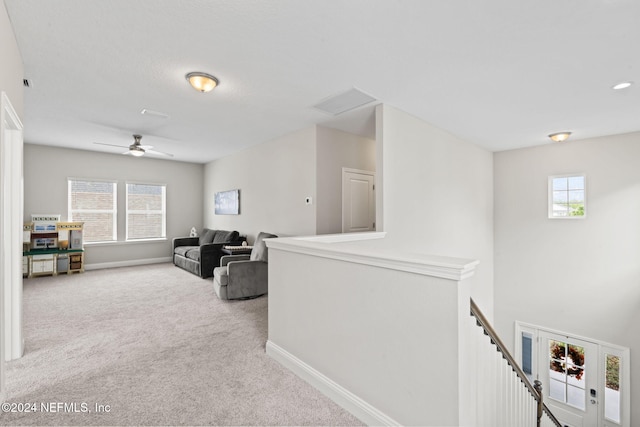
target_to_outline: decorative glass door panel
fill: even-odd
[[[596,344],[540,331],[539,359],[541,366],[538,379],[542,380],[546,403],[565,426],[597,426],[598,405],[597,376],[593,373],[597,372],[598,362],[598,353]]]
[[[578,408],[584,410],[586,405],[585,373],[584,364],[584,347],[561,341],[549,340],[549,352],[548,356],[549,364],[549,375],[550,379],[549,392],[551,398]]]

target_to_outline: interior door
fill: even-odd
[[[375,231],[375,178],[372,172],[343,169],[343,200],[342,204],[343,208],[343,212],[342,229],[343,233],[371,231]]]
[[[596,344],[540,330],[539,340],[538,369],[538,378],[542,383],[545,402],[564,427],[599,427],[598,412],[600,397],[598,391],[599,352]]]

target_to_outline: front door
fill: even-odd
[[[538,369],[538,378],[542,383],[545,402],[564,427],[598,427],[598,410],[601,397],[598,392],[599,353],[597,344],[540,330],[539,340]]]

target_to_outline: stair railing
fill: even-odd
[[[487,319],[481,311],[473,299],[470,300],[471,315],[475,318],[477,326],[481,327],[486,335],[490,338],[491,343],[495,345],[497,350],[536,402],[537,409],[536,411],[536,427],[552,426],[563,427],[543,401],[542,385],[540,381],[535,380],[533,386],[527,376],[522,370]],[[482,370],[482,367],[477,368]]]

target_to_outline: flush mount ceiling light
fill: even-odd
[[[205,73],[199,72],[191,72],[185,75],[187,80],[193,88],[203,93],[208,92],[214,89],[219,83],[218,79],[211,75]]]
[[[612,87],[613,90],[618,90],[625,89],[629,87],[633,84],[633,82],[627,81],[623,82],[621,82],[617,84]]]
[[[550,134],[547,136],[555,142],[562,142],[568,139],[571,134],[571,132],[565,131],[563,132],[559,132]]]

